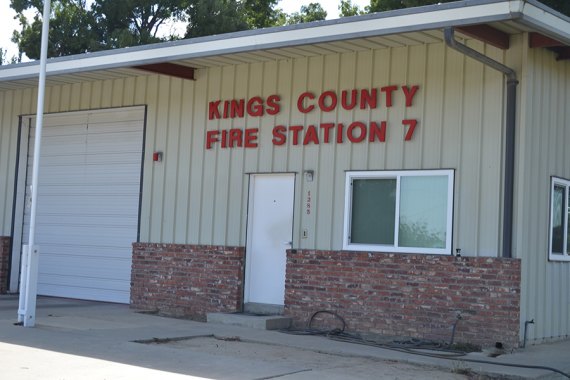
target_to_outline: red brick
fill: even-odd
[[[351,330],[363,332],[374,332],[390,335],[404,335],[449,341],[458,312],[463,317],[457,324],[454,340],[487,346],[494,345],[497,340],[510,347],[518,345],[520,306],[520,260],[515,259],[467,257],[458,258],[451,256],[302,250],[288,251],[286,281],[285,312],[293,318],[296,326],[305,326],[310,315],[319,310],[336,311],[345,319]]]
[[[244,247],[205,246],[170,244],[134,243],[131,285],[131,306],[138,309],[151,310],[168,315],[181,316],[204,320],[207,312],[235,312],[240,310],[242,305],[244,260]]]
[[[8,290],[8,281],[9,267],[10,245],[11,241],[10,237],[4,237],[0,236],[0,294],[5,294]]]

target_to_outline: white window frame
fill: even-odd
[[[550,200],[550,219],[548,235],[549,235],[549,244],[548,248],[549,256],[549,260],[554,261],[570,261],[570,255],[567,251],[569,235],[568,234],[568,223],[570,223],[570,219],[568,215],[568,209],[570,209],[569,195],[570,189],[570,180],[557,177],[551,177]],[[556,254],[552,252],[553,235],[554,215],[553,209],[554,205],[554,189],[556,185],[565,187],[565,193],[564,197],[567,210],[563,210],[564,217],[563,236],[563,254]]]
[[[452,254],[453,216],[454,192],[454,170],[449,170],[390,171],[352,171],[346,172],[345,197],[344,229],[343,234],[343,250],[397,253],[446,254]],[[448,176],[447,218],[446,231],[446,240],[444,248],[425,248],[403,247],[398,247],[399,241],[398,237],[399,229],[400,181],[402,177],[418,177],[420,176]],[[367,244],[351,243],[349,239],[351,228],[352,202],[352,181],[356,179],[384,179],[397,179],[396,192],[396,206],[394,240],[394,245]]]

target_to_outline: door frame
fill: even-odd
[[[12,218],[12,234],[9,267],[9,281],[8,288],[10,293],[17,293],[19,289],[22,249],[26,185],[28,160],[29,140],[29,135],[32,121],[36,115],[19,116],[19,123],[17,155],[14,189],[14,194]]]

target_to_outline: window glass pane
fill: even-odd
[[[399,246],[404,247],[435,248],[445,248],[447,222],[448,176],[421,176],[419,177],[402,177],[400,185],[400,210],[399,233]]]
[[[562,254],[564,241],[563,235],[564,227],[564,211],[565,207],[564,203],[565,193],[565,187],[558,185],[554,186],[552,205],[552,245],[551,250],[553,254]]]
[[[352,198],[351,233],[350,243],[394,245],[394,239],[395,215],[396,193],[396,179],[353,179]]]

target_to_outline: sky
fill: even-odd
[[[9,6],[10,0],[0,0],[0,48],[1,48],[7,51],[7,57],[11,57],[17,54],[18,50],[16,45],[11,42],[12,32],[16,29],[20,29],[18,21],[13,19],[16,15],[15,11]],[[333,19],[338,18],[338,6],[340,0],[282,0],[278,2],[278,7],[282,9],[287,13],[299,12],[301,6],[313,2],[320,2],[323,7],[327,12],[328,16],[327,19]],[[359,5],[361,9],[365,6],[369,4],[370,0],[352,0],[352,4]]]

